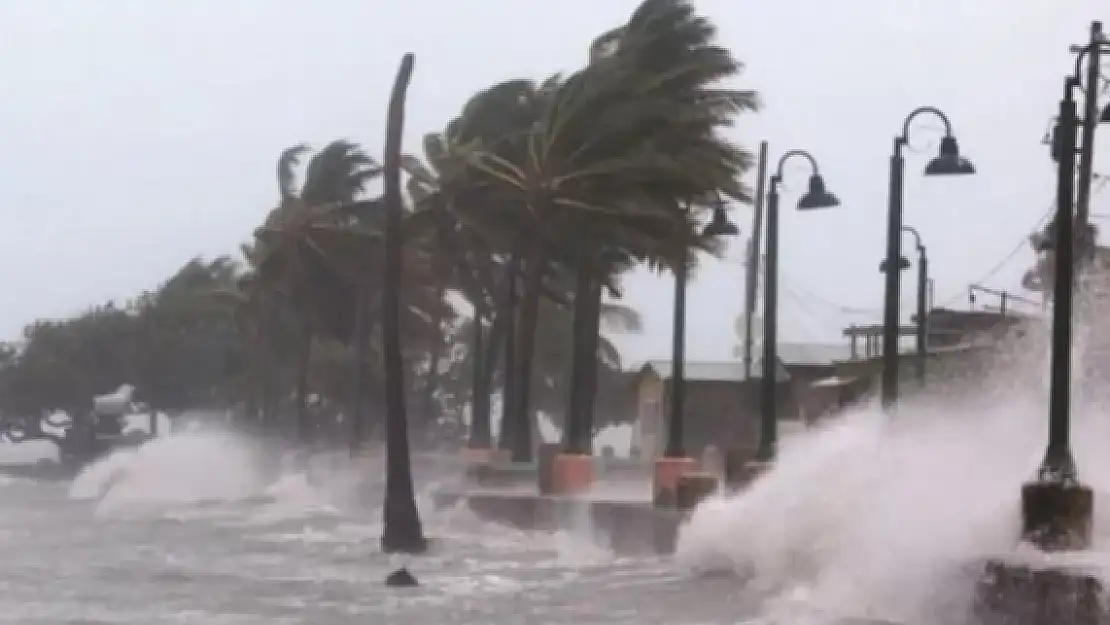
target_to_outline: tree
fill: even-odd
[[[388,108],[384,165],[386,226],[382,326],[386,384],[385,389],[387,436],[386,482],[383,518],[382,549],[387,552],[423,552],[427,546],[415,500],[404,395],[404,376],[400,337],[401,296],[403,263],[402,221],[404,212],[401,195],[400,164],[405,97],[412,74],[414,59],[412,54],[406,54],[402,59],[391,95]]]
[[[350,226],[350,211],[369,181],[382,172],[376,163],[353,143],[341,140],[332,142],[310,159],[299,194],[295,188],[295,169],[307,147],[300,144],[284,151],[279,159],[277,171],[281,200],[256,233],[258,243],[257,274],[265,288],[280,292],[298,320],[298,349],[296,370],[297,428],[301,442],[307,444],[311,435],[308,401],[308,383],[313,341],[320,324],[336,326],[335,314],[350,320],[352,308],[331,305],[334,294],[347,292],[350,278],[344,279],[341,268],[330,252],[340,240],[360,237],[363,233]]]
[[[516,416],[529,414],[531,371],[542,283],[554,259],[571,257],[571,269],[579,274],[576,296],[585,321],[577,334],[583,355],[578,366],[594,358],[592,321],[601,291],[593,285],[604,277],[609,259],[669,259],[668,265],[676,262],[674,250],[695,246],[698,214],[720,196],[746,201],[749,196],[738,180],[752,162],[749,154],[718,135],[737,112],[756,107],[753,92],[721,89],[715,83],[736,73],[740,66],[726,49],[711,45],[714,28],[682,0],[645,0],[624,26],[603,36],[606,54],[596,54],[588,65],[565,80],[554,78],[539,88],[517,82],[517,110],[530,112],[516,129],[500,131],[491,142],[481,138],[459,147],[459,158],[515,199],[507,219],[499,207],[485,209],[485,224],[503,223],[517,231],[523,244],[523,284],[516,337],[515,364],[524,381],[512,402]],[[592,427],[575,428],[577,440],[567,442],[578,449],[587,443],[581,435]],[[484,119],[493,115],[464,110],[464,116]],[[515,459],[527,459],[528,450],[516,449]],[[590,384],[581,375],[578,384]]]

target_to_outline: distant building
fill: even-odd
[[[685,366],[686,397],[684,404],[683,434],[686,454],[697,457],[710,443],[719,448],[741,449],[754,453],[758,442],[760,413],[760,390],[763,373],[762,362],[753,363],[751,378],[745,378],[742,363],[738,361],[686,361]],[[814,382],[834,376],[836,362],[848,356],[847,348],[836,345],[786,343],[779,346],[780,360],[775,372],[778,397],[778,414],[784,433],[800,429],[831,409],[831,405],[839,402],[839,393],[812,389]],[[658,457],[664,450],[670,413],[670,401],[673,379],[670,359],[646,361],[639,369],[635,378],[637,404],[633,430],[633,444],[645,457]]]
[[[783,343],[778,346],[780,360],[776,369],[777,404],[780,434],[789,435],[877,393],[882,364],[882,325],[850,327],[844,330],[847,345]],[[754,453],[758,443],[761,413],[760,390],[763,374],[762,362],[754,363],[751,378],[745,378],[741,361],[686,361],[685,366],[686,394],[683,425],[685,453],[698,458],[707,445]],[[1007,337],[1023,333],[1036,318],[1014,312],[1003,314],[991,311],[961,311],[939,308],[930,311],[927,339],[926,381],[930,388],[974,388],[987,373]],[[636,400],[632,445],[648,458],[662,455],[666,443],[672,383],[671,360],[662,359],[645,362],[632,374]],[[900,387],[907,395],[916,391],[917,354],[911,346],[899,346]],[[900,330],[903,336],[912,336],[916,328],[907,325]]]

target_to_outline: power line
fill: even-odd
[[[982,277],[969,283],[969,285],[985,283],[993,277],[1017,255],[1028,243],[1028,238],[1023,238],[1005,257],[994,266]],[[1091,194],[1092,201],[1104,189],[1110,180],[1110,176],[1094,174],[1093,179],[1098,182]],[[1028,230],[1031,232],[1035,231],[1043,225],[1055,210],[1055,203],[1053,203],[1033,226]],[[966,295],[966,290],[962,290],[941,302],[940,307],[948,305]]]
[[[828,330],[833,330],[838,333],[843,329],[839,326],[833,327],[834,324],[827,324],[827,318],[818,314],[813,313],[808,306],[794,290],[789,287],[784,286],[783,292],[796,303],[797,318],[810,330],[808,338],[820,337],[828,334]],[[811,332],[815,327],[819,328],[817,332]]]
[[[993,277],[1022,251],[1028,243],[1028,237],[1027,236],[1019,240],[1012,250],[1008,253],[981,277],[968,283],[970,284],[982,284],[989,280]],[[1047,220],[1054,210],[1054,206],[1050,205],[1043,215],[1027,230],[1033,232],[1042,226]],[[955,294],[940,301],[938,307],[944,307],[949,305],[961,298],[966,296],[966,287]]]

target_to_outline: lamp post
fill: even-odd
[[[1077,109],[1073,94],[1079,80],[1071,76],[1065,80],[1064,96],[1060,103],[1057,134],[1060,142],[1053,246],[1055,255],[1053,295],[1052,346],[1049,409],[1049,427],[1047,448],[1036,479],[1024,485],[1022,491],[1023,537],[1045,550],[1081,549],[1089,546],[1093,511],[1093,495],[1091,489],[1079,483],[1075,464],[1070,445],[1070,420],[1072,307],[1075,271],[1075,216],[1072,211],[1075,180]]]
[[[959,154],[958,144],[952,133],[952,127],[946,115],[934,106],[918,107],[905,118],[901,134],[894,138],[890,167],[886,263],[889,268],[901,259],[901,239],[903,208],[903,191],[904,161],[902,150],[908,143],[910,123],[921,114],[932,114],[940,118],[945,127],[945,134],[941,142],[938,156],[931,160],[924,170],[925,175],[959,175],[976,173],[973,165]],[[885,276],[885,287],[882,347],[883,351],[881,397],[884,408],[891,409],[897,401],[898,389],[898,368],[900,271],[886,271]]]
[[[927,250],[917,229],[911,226],[902,226],[902,231],[913,234],[918,255],[917,266],[918,271],[917,282],[917,309],[915,333],[915,349],[916,375],[920,386],[924,388],[927,364],[927,341],[928,289],[929,279]],[[902,255],[899,261],[899,271],[910,268],[910,262]],[[885,260],[880,263],[880,272],[885,272],[887,267]]]
[[[777,409],[776,376],[778,359],[777,350],[777,298],[778,292],[779,196],[778,187],[782,180],[784,164],[792,157],[802,157],[809,162],[811,169],[808,190],[799,200],[797,206],[799,210],[810,210],[839,206],[839,200],[827,191],[814,157],[804,150],[792,150],[784,153],[769,181],[766,208],[766,256],[765,263],[763,352],[761,378],[761,410],[760,433],[756,460],[765,463],[774,460],[777,444]]]
[[[1099,116],[1098,99],[1100,90],[1102,49],[1107,43],[1103,34],[1101,21],[1093,21],[1090,26],[1090,39],[1088,44],[1079,54],[1076,61],[1075,77],[1079,77],[1082,60],[1085,56],[1088,62],[1084,88],[1085,93],[1084,110],[1082,118],[1081,149],[1079,160],[1079,186],[1076,192],[1076,206],[1077,220],[1081,226],[1088,222],[1089,214],[1096,127],[1099,121],[1110,121],[1110,105]]]
[[[1052,348],[1049,400],[1049,425],[1047,449],[1035,479],[1021,487],[1022,539],[1045,551],[1083,550],[1090,546],[1094,508],[1093,491],[1079,481],[1070,443],[1071,346],[1073,307],[1077,261],[1082,261],[1094,246],[1093,228],[1087,223],[1083,205],[1090,195],[1075,196],[1077,151],[1081,157],[1079,188],[1090,184],[1090,174],[1083,162],[1091,157],[1088,151],[1095,106],[1088,100],[1083,121],[1084,149],[1077,150],[1076,131],[1081,127],[1073,91],[1081,86],[1078,60],[1075,75],[1066,77],[1053,140],[1053,156],[1057,163],[1057,194],[1054,220],[1041,236],[1032,241],[1037,250],[1054,252],[1052,295]],[[1006,561],[990,561],[979,595],[980,610],[991,622],[1106,623],[1110,614],[1103,602],[1104,582],[1098,573],[1050,564],[1033,572],[1027,565],[1010,566]],[[1092,41],[1086,50],[1097,61],[1098,46],[1104,44],[1100,23],[1092,23]],[[1108,109],[1100,121],[1110,121]],[[1086,95],[1092,98],[1096,89],[1089,89]],[[1097,69],[1092,77],[1091,83],[1097,82]]]
[[[685,317],[688,270],[685,247],[676,258],[670,405],[666,442],[663,456],[654,462],[653,477],[654,505],[668,507],[677,505],[677,485],[682,476],[698,467],[697,461],[687,456],[684,443],[685,359]],[[711,220],[702,232],[702,237],[727,236],[740,234],[737,226],[728,220],[723,202],[719,199]]]
[[[681,249],[675,269],[675,283],[672,349],[670,412],[664,456],[668,458],[685,458],[683,429],[685,390],[684,366],[685,362],[685,322],[688,268],[685,257],[686,249]],[[723,203],[719,203],[714,209],[712,219],[702,232],[702,237],[725,236],[733,236],[739,234],[739,228],[728,219]]]

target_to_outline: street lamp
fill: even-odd
[[[670,412],[667,424],[667,436],[663,456],[655,461],[653,472],[654,503],[658,506],[672,506],[677,504],[677,486],[681,477],[698,466],[698,462],[686,455],[683,437],[685,389],[684,367],[685,361],[685,321],[688,268],[686,260],[686,248],[681,248],[676,258],[672,350]],[[711,220],[701,233],[703,237],[735,235],[740,233],[738,227],[728,220],[723,202],[718,198]]]
[[[903,124],[902,133],[894,138],[890,170],[886,260],[888,266],[893,266],[901,257],[901,238],[903,211],[903,193],[904,159],[901,152],[908,143],[910,124],[919,115],[929,113],[940,118],[945,128],[938,155],[927,164],[924,175],[965,175],[975,173],[975,168],[968,160],[960,156],[957,142],[952,133],[951,123],[943,112],[934,107],[926,106],[915,109],[907,116]],[[900,271],[886,271],[885,276],[885,290],[883,323],[882,402],[884,408],[891,409],[897,401],[898,389],[899,301],[900,293]]]
[[[673,321],[670,411],[664,456],[668,458],[685,458],[683,428],[685,389],[684,367],[685,361],[685,324],[688,269],[683,248],[675,268],[675,288]],[[702,237],[731,236],[739,234],[739,228],[728,219],[723,202],[718,200],[709,223],[702,232]]]
[[[767,246],[765,272],[763,358],[761,385],[761,427],[756,459],[761,462],[769,462],[775,457],[777,442],[777,410],[776,377],[778,358],[777,349],[778,246],[779,242],[778,186],[782,182],[784,165],[791,157],[802,157],[809,162],[811,169],[808,190],[799,200],[797,206],[799,210],[810,210],[834,207],[840,204],[838,199],[827,191],[814,157],[804,150],[792,150],[785,153],[780,159],[775,173],[771,176],[767,200],[766,227]]]
[[[917,309],[915,333],[916,345],[916,374],[920,386],[924,388],[927,363],[927,326],[926,322],[928,314],[928,261],[927,252],[919,232],[913,226],[902,226],[902,232],[908,232],[914,236],[916,249],[918,254],[917,266],[918,270],[917,283]],[[899,270],[905,270],[910,268],[911,264],[904,256],[900,256],[899,265]],[[880,262],[880,272],[886,272],[887,266],[886,259]]]
[[[1023,537],[1045,550],[1080,549],[1089,546],[1093,511],[1093,495],[1091,489],[1079,483],[1074,459],[1070,446],[1071,334],[1075,263],[1076,230],[1073,203],[1075,184],[1076,130],[1078,123],[1074,91],[1079,82],[1074,76],[1065,80],[1064,96],[1060,103],[1058,134],[1062,145],[1058,168],[1056,211],[1051,245],[1055,254],[1053,296],[1052,341],[1048,445],[1035,481],[1022,485]]]

